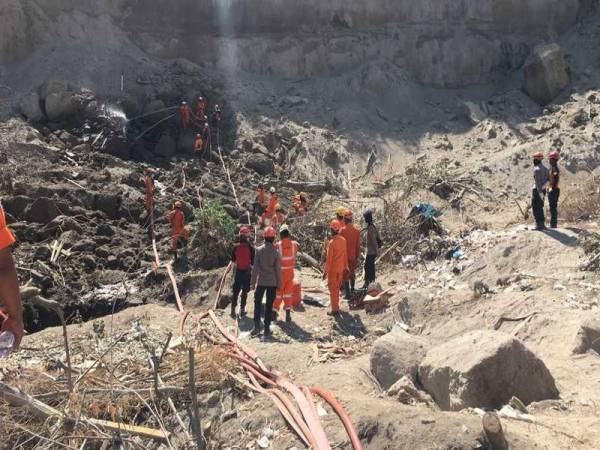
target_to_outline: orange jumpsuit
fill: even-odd
[[[302,216],[306,213],[306,203],[302,201],[301,196],[297,195],[292,198],[292,203],[297,215]]]
[[[178,241],[182,238],[186,240],[189,238],[190,233],[189,229],[185,225],[185,216],[183,212],[179,209],[173,209],[170,213],[170,220],[172,231],[172,248],[175,252],[178,247]]]
[[[274,215],[276,211],[276,207],[278,203],[278,198],[277,194],[271,194],[267,208],[266,213],[267,211],[268,216],[270,216]]]
[[[286,310],[292,309],[294,290],[294,269],[296,262],[296,256],[298,252],[298,246],[297,242],[293,241],[289,238],[284,238],[276,246],[281,254],[280,285],[277,291],[276,299],[273,304],[273,309],[278,310],[283,302]]]
[[[154,184],[151,175],[145,175],[144,178],[146,192],[145,195],[145,208],[148,215],[151,213],[153,205],[153,192]]]
[[[267,204],[266,201],[266,196],[264,188],[258,188],[257,191],[256,202],[263,208],[265,208]]]
[[[330,294],[331,311],[339,311],[339,304],[340,288],[342,284],[345,272],[348,270],[347,244],[345,239],[338,234],[333,237],[328,243],[325,267],[324,270],[328,280],[328,286]]]
[[[180,108],[180,116],[181,128],[185,130],[189,126],[191,113],[190,109],[188,105],[182,105]]]
[[[198,135],[195,139],[194,146],[195,154],[198,158],[201,156],[203,148],[203,141],[201,137],[199,136]]]
[[[195,113],[196,117],[200,120],[204,118],[206,105],[204,100],[198,100],[196,104],[195,111]]]
[[[271,215],[269,215],[266,211],[261,217],[260,222],[261,224],[273,227],[275,228],[284,223],[285,219],[285,218],[282,214],[277,212]],[[268,219],[268,224],[267,222]]]
[[[11,245],[15,242],[15,238],[10,231],[7,226],[3,208],[0,202],[0,250],[4,249]]]
[[[344,281],[355,280],[355,275],[359,257],[360,255],[360,248],[361,244],[360,239],[360,230],[352,223],[350,223],[345,225],[340,234],[346,241],[347,245],[348,267],[348,271],[347,275],[344,279]]]

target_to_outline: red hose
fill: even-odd
[[[354,450],[363,450],[362,444],[351,420],[344,408],[330,392],[324,389],[317,387],[311,387],[310,390],[325,400],[334,410],[342,422],[351,441]]]

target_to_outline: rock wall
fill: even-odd
[[[458,87],[490,81],[496,72],[514,69],[522,64],[532,46],[566,31],[594,5],[590,0],[229,0],[170,0],[167,5],[163,0],[20,0],[5,0],[0,8],[0,26],[8,31],[8,37],[0,46],[0,63],[19,60],[38,45],[59,40],[93,40],[95,46],[118,46],[121,39],[131,40],[147,53],[162,57],[185,57],[196,62],[255,73],[292,77],[301,77],[344,72],[362,65],[386,62],[401,68],[412,78],[424,84],[443,87]]]

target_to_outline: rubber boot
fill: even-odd
[[[254,327],[251,333],[252,336],[257,336],[260,334],[261,330],[261,328],[260,321],[255,321],[254,323]]]
[[[236,306],[233,302],[231,305],[231,310],[230,314],[231,318],[236,318]]]
[[[344,299],[350,302],[351,296],[350,282],[346,282],[343,284],[344,290]]]
[[[285,318],[286,323],[290,323],[292,322],[291,311],[292,310],[288,309],[286,311],[286,320]]]
[[[267,340],[271,337],[271,333],[270,328],[269,326],[265,326],[263,337],[263,340]]]

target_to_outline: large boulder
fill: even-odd
[[[25,209],[25,217],[27,221],[45,224],[49,223],[58,216],[69,213],[70,209],[67,203],[44,197],[38,198]]]
[[[157,143],[154,149],[154,153],[158,156],[165,157],[171,157],[176,154],[177,148],[177,144],[175,140],[171,136],[167,134],[163,134]]]
[[[572,353],[579,354],[583,354],[590,350],[594,350],[600,354],[600,318],[596,317],[597,318],[588,318],[582,323],[576,337],[576,343]]]
[[[246,166],[259,174],[263,176],[272,175],[275,171],[275,166],[273,160],[265,156],[260,155],[256,155],[247,160]]]
[[[40,122],[44,120],[45,116],[43,111],[41,107],[40,98],[37,93],[31,93],[21,98],[19,105],[19,109],[20,113],[26,117],[28,121],[33,122]]]
[[[111,135],[106,141],[103,148],[104,152],[122,159],[129,159],[131,155],[131,146],[125,137],[120,136],[116,135]]]
[[[79,104],[74,93],[67,91],[61,91],[63,92],[50,93],[46,98],[45,104],[46,114],[50,121],[55,122],[72,117],[79,112]]]
[[[416,378],[418,367],[425,356],[429,347],[426,341],[422,338],[410,334],[398,328],[376,340],[371,354],[370,363],[371,371],[382,387],[383,389],[387,389],[404,376],[408,376],[413,380]]]
[[[554,379],[543,362],[517,339],[503,333],[486,330],[477,330],[450,340],[445,343],[430,350],[420,366],[418,372],[419,380],[425,389],[443,410],[459,410],[469,407],[498,408],[505,404],[515,395],[526,404],[546,399],[557,398],[558,394]]]
[[[570,81],[566,63],[561,48],[556,44],[549,44],[535,47],[532,54],[525,62],[523,88],[529,97],[542,106],[548,104],[562,92],[566,88]]]
[[[69,91],[69,86],[66,80],[51,79],[46,82],[41,88],[40,93],[41,98],[45,100],[50,94],[62,92]]]
[[[106,193],[95,193],[93,199],[93,206],[95,210],[103,212],[109,219],[114,220],[119,218],[119,213],[120,207],[122,203],[122,199],[119,195]]]

